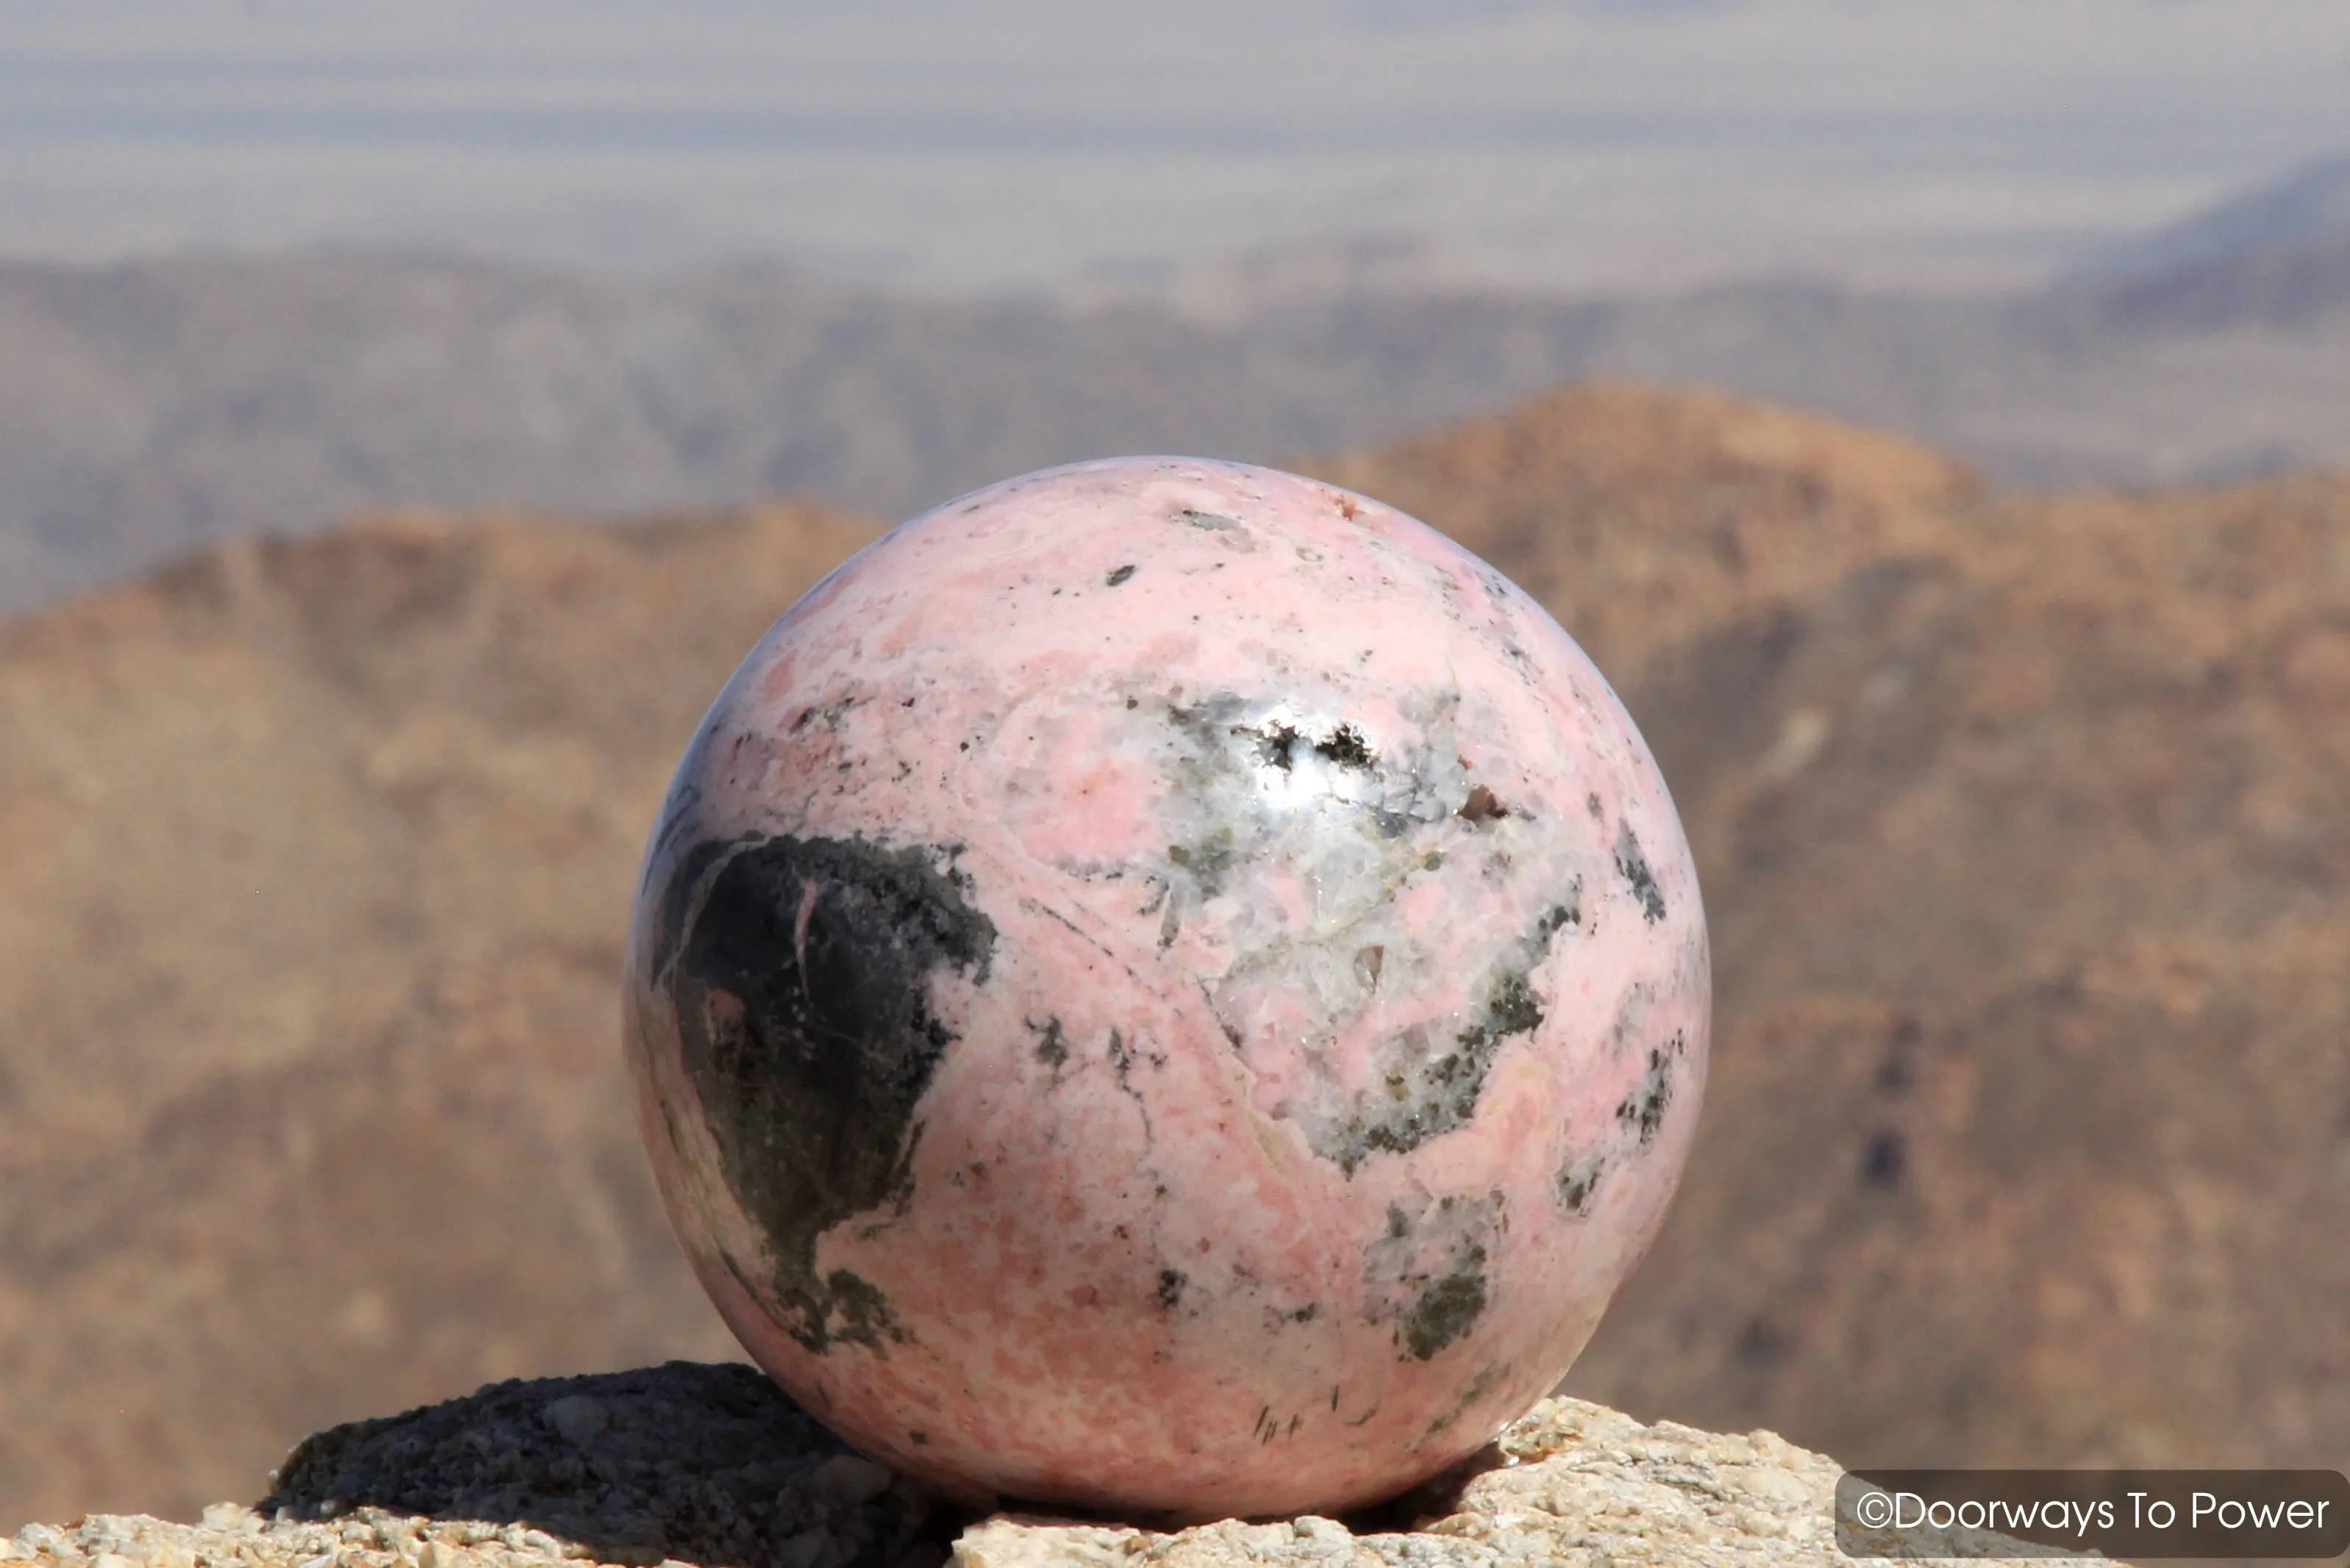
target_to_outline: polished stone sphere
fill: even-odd
[[[626,1023],[644,1131],[672,1222],[706,1289],[753,1356],[816,1416],[867,1452],[955,1496],[1089,1506],[1175,1519],[1336,1510],[1392,1495],[1474,1450],[1560,1378],[1651,1239],[1690,1147],[1705,1073],[1711,995],[1705,930],[1692,862],[1662,777],[1607,681],[1549,615],[1490,566],[1396,510],[1315,481],[1244,464],[1138,457],[1060,467],[979,491],[893,530],[807,592],[752,650],[691,742],[649,846],[629,929]]]

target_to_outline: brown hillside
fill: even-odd
[[[1991,502],[1901,444],[1724,403],[1571,397],[1336,468],[1454,531],[1541,593],[1617,679],[1664,763],[1697,847],[1716,944],[1720,1065],[1692,1172],[1660,1244],[1568,1383],[1583,1395],[1724,1429],[1762,1422],[1854,1461],[2345,1464],[2350,1438],[2350,482],[2298,480],[2199,498]]]
[[[646,824],[702,706],[768,621],[870,530],[804,510],[620,532],[490,520],[463,527],[395,519],[296,545],[233,547],[149,584],[88,599],[0,633],[0,1513],[21,1520],[104,1508],[177,1511],[249,1493],[302,1431],[513,1376],[730,1351],[653,1208],[617,1070],[619,931]]]
[[[1717,946],[1719,1064],[1696,1163],[1665,1236],[1568,1386],[1639,1412],[1731,1428],[1760,1423],[1850,1459],[2350,1461],[2350,484],[2311,481],[2153,503],[1999,501],[1910,444],[1720,400],[1586,391],[1321,470],[1450,529],[1543,596],[1617,680],[1659,753],[1697,845]],[[765,622],[867,533],[841,518],[776,511],[629,531],[387,521],[301,545],[243,546],[0,632],[0,1516],[50,1517],[245,1496],[302,1431],[523,1375],[727,1350],[660,1226],[620,1106],[614,994],[619,929],[646,820],[699,710]]]

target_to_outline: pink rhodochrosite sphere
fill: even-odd
[[[1664,780],[1604,678],[1547,613],[1494,569],[1408,515],[1328,485],[1263,468],[1187,459],[1118,459],[1057,468],[982,490],[893,530],[806,593],[751,651],[691,742],[649,847],[630,928],[627,1017],[644,1129],[672,1221],[707,1291],[752,1355],[815,1415],[866,1451],[949,1492],[1195,1518],[1337,1510],[1391,1495],[1463,1458],[1538,1399],[1568,1367],[1652,1236],[1689,1149],[1706,1067],[1710,966],[1695,873]]]

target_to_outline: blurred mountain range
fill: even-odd
[[[2103,251],[2074,270],[2076,277],[2085,282],[2141,280],[2201,268],[2240,255],[2335,251],[2350,240],[2350,158],[2315,164],[2273,184],[2247,192],[2153,235]]]
[[[304,532],[366,509],[505,507],[601,516],[799,493],[895,519],[1007,473],[1106,452],[1189,451],[1258,459],[1358,445],[1505,405],[1548,385],[1596,377],[1708,385],[1916,433],[2006,486],[2203,486],[2350,458],[2350,160],[2320,167],[2095,261],[2046,290],[1996,297],[1914,297],[1796,282],[1748,284],[1666,298],[1563,300],[1432,290],[1397,250],[1374,244],[1266,254],[1086,299],[951,302],[892,297],[765,268],[656,281],[592,280],[484,262],[383,253],[160,260],[92,269],[0,265],[0,609],[26,607],[236,534]]]
[[[1717,974],[1717,1053],[1696,1155],[1663,1234],[1567,1385],[1639,1413],[1731,1430],[1764,1425],[1854,1464],[2350,1465],[2350,478],[2289,477],[2205,494],[2003,497],[1908,441],[1716,397],[1587,389],[1313,467],[1442,525],[1536,594],[1608,671],[1670,779],[1702,876]],[[0,628],[0,1526],[97,1510],[177,1512],[265,1490],[262,1473],[308,1429],[461,1393],[485,1380],[730,1353],[652,1200],[619,1064],[619,939],[639,852],[671,764],[711,695],[768,621],[874,527],[812,506],[775,506],[616,528],[503,518],[387,517],[297,542],[237,542]]]

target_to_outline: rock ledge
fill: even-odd
[[[1167,1533],[1122,1524],[1003,1513],[974,1521],[847,1449],[748,1366],[677,1363],[631,1373],[494,1385],[465,1399],[330,1429],[303,1442],[278,1473],[276,1490],[253,1508],[217,1503],[195,1524],[96,1514],[67,1526],[30,1525],[0,1544],[0,1556],[70,1568],[535,1568],[556,1563],[748,1568],[1209,1568],[1246,1563],[1345,1568],[1492,1568],[1513,1563],[1780,1565],[1839,1563],[1829,1508],[1839,1466],[1766,1432],[1726,1437],[1664,1422],[1654,1426],[1571,1398],[1546,1401],[1456,1473],[1369,1516],[1215,1523]]]

